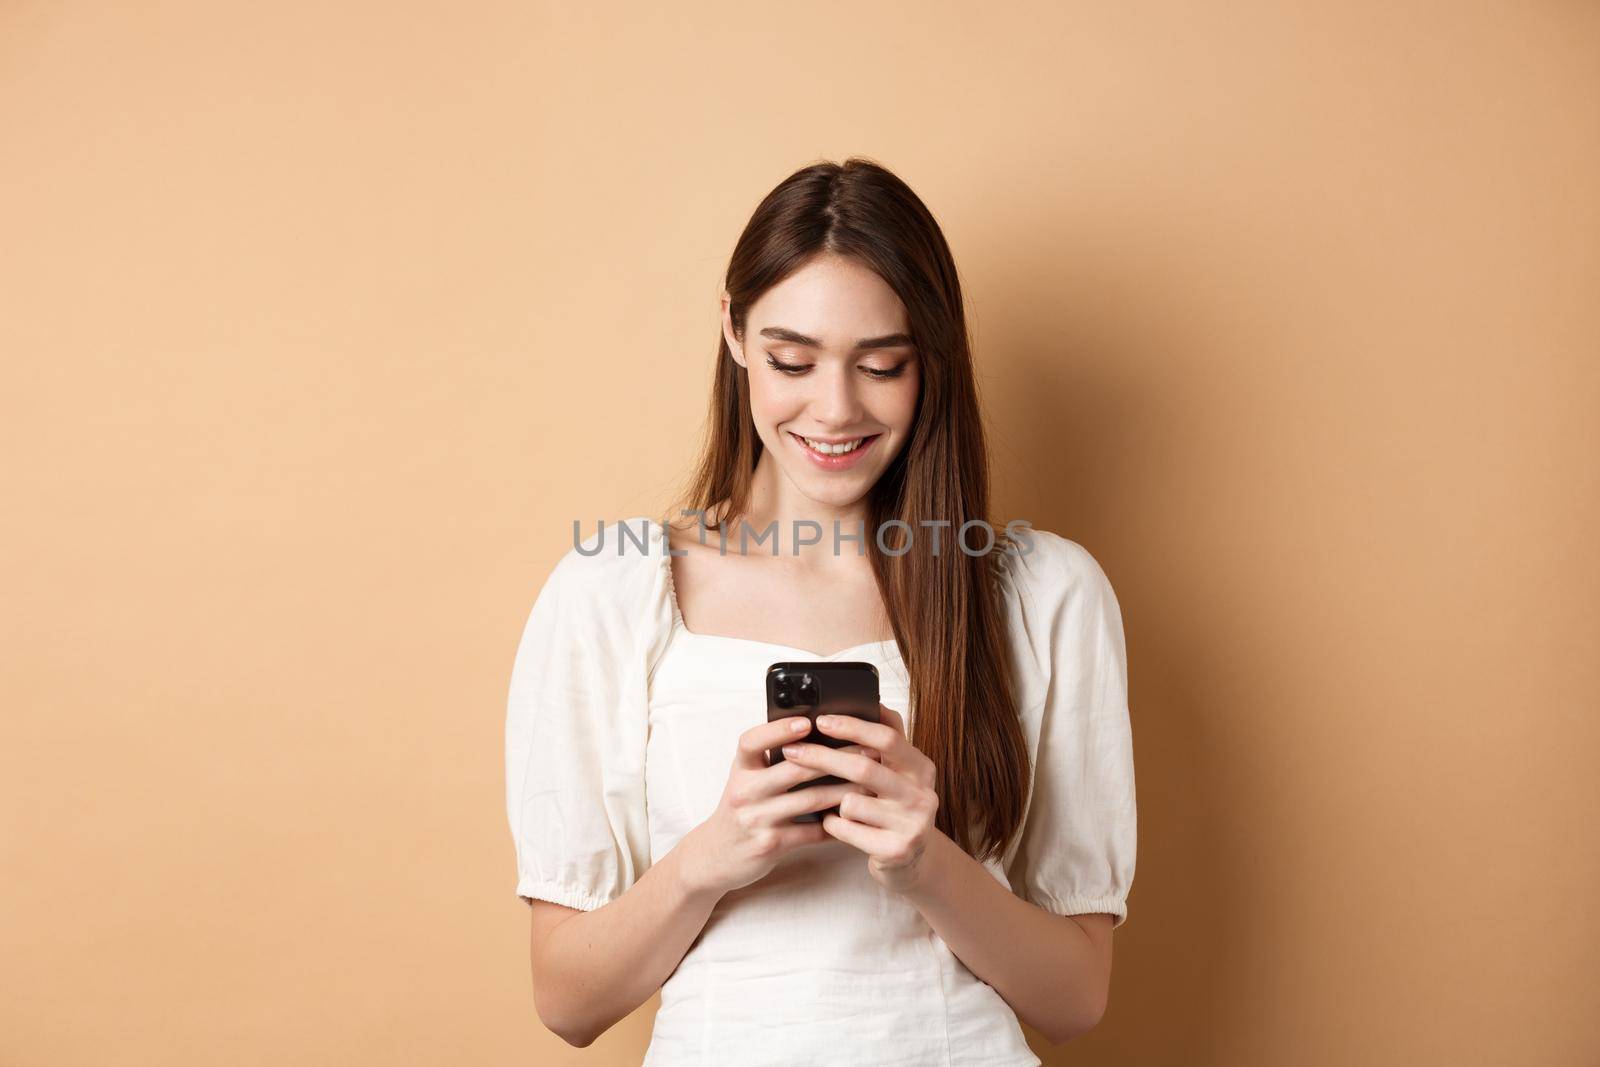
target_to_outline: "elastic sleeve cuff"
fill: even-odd
[[[609,898],[568,885],[552,882],[542,882],[531,879],[525,879],[518,883],[516,892],[519,898],[530,903],[532,899],[539,899],[586,911],[595,910],[610,902]]]
[[[1078,896],[1060,897],[1039,893],[1024,895],[1026,899],[1052,914],[1064,916],[1097,913],[1108,913],[1114,915],[1113,930],[1126,923],[1128,912],[1125,900],[1117,896]]]

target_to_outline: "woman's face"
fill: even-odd
[[[905,444],[912,425],[920,389],[920,360],[910,338],[906,307],[880,276],[854,259],[824,253],[763,294],[747,311],[743,345],[734,337],[725,294],[722,305],[724,334],[735,359],[747,368],[753,419],[766,451],[790,483],[806,497],[824,506],[845,507],[863,498]],[[830,451],[843,445],[850,451],[824,455],[814,444]]]

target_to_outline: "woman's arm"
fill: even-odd
[[[1058,1045],[1092,1029],[1102,1017],[1107,1002],[1112,958],[1112,917],[1106,913],[1059,917],[1009,892],[992,874],[940,831],[923,859],[924,871],[905,895],[968,969],[995,989],[1019,1017]]]
[[[722,893],[693,886],[683,876],[684,845],[695,834],[692,830],[677,846],[643,872],[637,882],[616,899],[593,911],[584,911],[540,900],[533,901],[530,951],[536,1012],[547,1027],[574,1047],[585,1047],[647,1000],[666,982],[703,928]]]

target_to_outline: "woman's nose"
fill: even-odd
[[[859,384],[852,376],[852,369],[848,367],[833,367],[825,374],[818,375],[821,393],[813,399],[812,408],[814,417],[822,424],[834,430],[848,430],[858,425],[863,409],[858,392]]]

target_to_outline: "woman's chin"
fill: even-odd
[[[837,474],[822,474],[802,467],[786,470],[789,481],[805,499],[819,506],[842,509],[853,505],[864,499],[875,478],[873,474],[854,474],[847,478]]]

